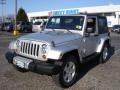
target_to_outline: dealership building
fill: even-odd
[[[76,8],[65,9],[55,10],[44,11],[36,12],[31,12],[27,13],[28,15],[29,20],[33,22],[44,20],[46,20],[50,17],[48,16],[57,15],[71,15],[83,13],[94,14],[102,15],[107,17],[108,26],[110,27],[114,26],[112,25],[120,24],[120,5],[115,5],[109,4],[111,5],[99,6],[86,7]]]

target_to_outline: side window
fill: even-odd
[[[86,30],[88,28],[92,28],[93,30],[92,34],[93,33],[95,33],[96,29],[96,18],[88,18],[87,23],[87,25]]]
[[[104,18],[98,18],[98,30],[99,34],[107,33],[108,32],[107,29],[107,20]]]

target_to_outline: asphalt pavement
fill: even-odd
[[[111,50],[111,55],[110,60],[103,64],[99,64],[94,60],[89,62],[82,65],[81,72],[80,70],[81,75],[76,83],[71,87],[65,90],[120,90],[120,34],[112,33],[111,34],[111,41],[112,45]],[[63,90],[63,89],[56,85],[52,79],[51,76],[37,74],[37,73],[30,72],[22,73],[16,70],[12,65],[8,63],[5,57],[5,54],[8,50],[8,46],[10,42],[11,41],[17,38],[17,37],[12,35],[12,33],[5,32],[1,32],[0,30],[0,90]]]

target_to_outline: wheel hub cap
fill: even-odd
[[[65,66],[63,73],[63,75],[64,81],[68,83],[69,82],[74,78],[76,69],[75,66],[76,65],[72,62],[68,62]]]
[[[106,46],[103,51],[103,60],[106,60],[108,55],[108,50]]]

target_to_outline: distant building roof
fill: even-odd
[[[86,7],[74,8],[65,9],[53,10],[45,11],[35,12],[31,12],[27,13],[29,17],[36,17],[43,16],[47,16],[52,13],[57,11],[60,12],[58,11],[72,10],[78,10],[80,14],[80,12],[84,13],[82,12],[93,13],[103,13],[116,12],[120,12],[120,5],[115,5],[109,4],[111,5],[97,6]],[[61,13],[63,13],[62,11]]]

